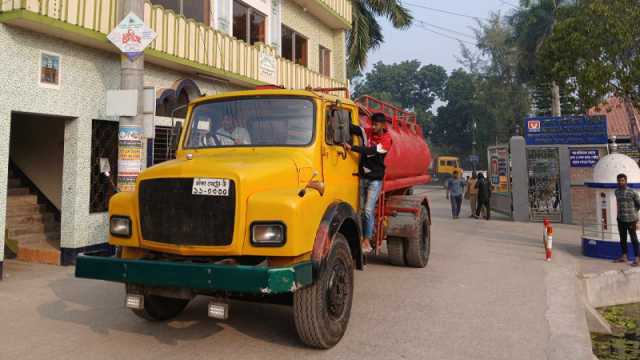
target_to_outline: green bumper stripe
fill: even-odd
[[[293,292],[298,288],[311,284],[313,280],[311,262],[306,262],[287,267],[274,268],[238,265],[200,264],[185,262],[178,262],[143,260],[128,260],[91,254],[82,254],[77,257],[75,273],[76,277],[144,285],[148,286],[186,288],[208,290],[221,290],[242,293],[260,294]]]

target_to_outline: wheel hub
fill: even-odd
[[[340,318],[344,311],[348,297],[347,274],[347,270],[344,264],[338,262],[332,269],[327,291],[327,297],[328,311],[330,316],[335,319]]]

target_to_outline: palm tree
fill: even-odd
[[[521,80],[525,82],[531,82],[536,80],[537,56],[545,41],[552,33],[555,26],[559,8],[563,6],[571,5],[575,5],[576,0],[521,0],[521,6],[509,19],[510,24],[514,27],[514,41],[516,45],[520,50],[519,57],[519,69],[518,73]],[[552,80],[551,85],[552,107],[554,115],[560,115],[560,89],[556,82]]]
[[[363,69],[366,65],[367,57],[369,51],[378,47],[383,43],[384,39],[377,17],[384,17],[390,20],[393,26],[398,29],[406,29],[411,25],[413,18],[408,9],[403,6],[399,0],[353,0],[352,23],[352,28],[348,35],[347,41],[348,57],[348,66],[351,71],[357,72]]]

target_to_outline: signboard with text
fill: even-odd
[[[608,140],[607,121],[605,116],[562,116],[560,117],[539,117],[527,118],[525,121],[525,137],[527,145],[576,145],[607,144]]]
[[[592,167],[598,162],[599,158],[599,151],[596,149],[580,149],[578,150],[570,150],[570,161],[571,167]]]

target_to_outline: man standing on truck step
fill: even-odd
[[[347,143],[343,144],[346,151],[353,151],[360,154],[359,170],[360,184],[360,208],[362,212],[363,222],[363,233],[362,248],[363,252],[368,253],[372,251],[371,242],[370,242],[373,235],[375,222],[375,210],[378,199],[383,186],[383,181],[385,173],[385,166],[384,161],[386,154],[390,151],[392,144],[392,140],[390,135],[385,127],[386,123],[386,116],[382,113],[375,113],[371,116],[372,128],[368,128],[363,131],[361,127],[350,124],[350,134],[360,136],[363,140],[363,146],[351,145]]]
[[[446,197],[451,200],[452,215],[453,219],[458,219],[462,202],[463,192],[464,194],[465,182],[459,175],[458,171],[454,169],[452,178],[448,180],[447,186]]]

